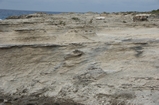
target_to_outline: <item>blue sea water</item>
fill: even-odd
[[[45,12],[43,11],[31,11],[17,10],[10,10],[0,9],[0,21],[2,18],[2,20],[10,16],[14,16],[25,15],[39,12]],[[58,14],[62,12],[46,12],[44,13],[53,14]]]

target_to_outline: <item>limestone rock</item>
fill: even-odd
[[[0,21],[0,105],[159,105],[159,80],[158,78],[159,74],[159,38],[159,21],[157,17],[153,16],[149,18],[149,21],[137,22],[133,22],[133,17],[135,13],[108,13],[100,14],[91,12],[82,14],[78,13],[66,13],[54,15],[54,14],[37,13],[33,14],[13,17]],[[100,17],[103,16],[106,18],[98,20],[96,17]]]

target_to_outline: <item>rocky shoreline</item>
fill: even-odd
[[[37,13],[23,16],[11,17],[5,20],[0,21],[0,80],[0,105],[158,105],[159,103],[159,58],[159,18],[155,15],[149,14],[149,18],[141,17],[143,15],[131,13],[108,13],[104,13],[100,14],[91,12],[82,14],[74,13],[66,13],[53,15],[42,13]],[[133,21],[133,16],[137,16],[137,21]]]

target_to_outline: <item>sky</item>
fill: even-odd
[[[149,11],[159,9],[159,0],[0,0],[0,9],[5,9],[24,10],[28,10],[41,11],[45,11],[62,12],[114,12],[139,11]]]

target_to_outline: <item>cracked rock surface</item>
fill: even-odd
[[[64,14],[58,14],[54,15],[44,14],[31,14],[27,16],[20,16],[15,19],[0,20],[0,105],[159,105],[159,18],[155,17],[150,17],[146,22],[133,22],[132,18],[134,14],[105,14],[105,20],[96,20],[96,17],[100,16],[100,14],[94,13],[86,13],[82,14],[72,13],[68,13]]]

